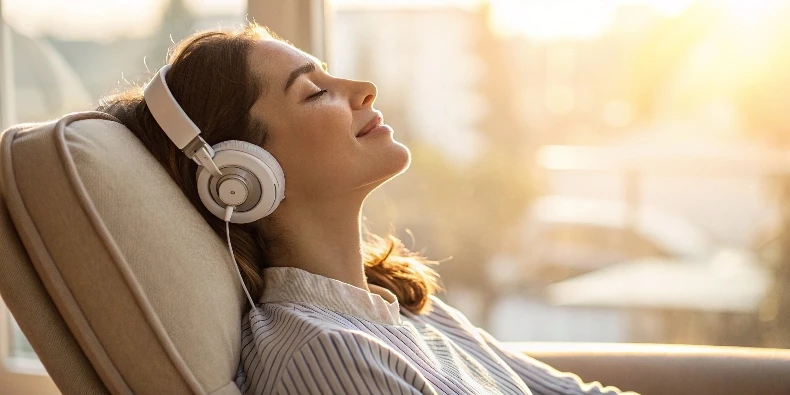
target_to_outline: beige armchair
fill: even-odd
[[[7,208],[0,217],[2,260],[0,267],[0,290],[3,298],[58,387],[66,394],[114,393],[203,394],[239,394],[232,380],[238,365],[243,297],[224,241],[213,232],[154,158],[126,128],[100,112],[75,113],[50,123],[18,126],[3,133],[0,148],[3,199]]]
[[[232,380],[238,366],[241,317],[246,304],[223,239],[217,236],[190,204],[164,170],[131,132],[104,113],[87,112],[71,114],[49,123],[20,125],[3,132],[0,142],[0,293],[59,390],[66,394],[240,394]],[[790,394],[790,352],[783,350],[755,350],[728,348],[638,347],[551,345],[523,344],[514,346],[563,370],[577,372],[584,380],[595,380],[648,394]]]

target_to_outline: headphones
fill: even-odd
[[[212,214],[233,223],[249,223],[265,217],[273,212],[284,198],[285,182],[283,170],[274,157],[264,149],[254,144],[237,140],[228,140],[210,147],[200,136],[200,130],[182,109],[168,88],[165,79],[167,73],[171,66],[168,64],[161,68],[147,85],[144,91],[144,98],[153,117],[169,138],[184,154],[199,165],[197,172],[197,187],[201,201]],[[230,218],[226,218],[230,212]]]

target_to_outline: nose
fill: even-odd
[[[366,81],[354,81],[354,88],[351,100],[351,105],[353,109],[371,108],[375,100],[377,93],[377,87],[372,82]]]

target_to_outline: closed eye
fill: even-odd
[[[307,97],[306,100],[307,101],[315,100],[316,99],[328,91],[324,89],[321,90]]]

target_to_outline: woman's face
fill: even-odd
[[[316,58],[280,41],[264,39],[254,48],[249,61],[253,73],[264,82],[264,90],[252,109],[253,116],[263,121],[268,127],[270,133],[265,148],[278,160],[285,174],[287,200],[307,200],[332,198],[352,194],[363,197],[377,186],[406,169],[410,162],[410,154],[407,148],[394,140],[392,129],[385,125],[376,128],[366,135],[358,136],[361,131],[380,124],[378,111],[372,108],[378,91],[373,83],[337,78],[326,72]]]

